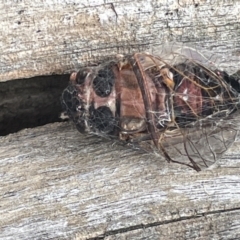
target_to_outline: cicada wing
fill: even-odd
[[[198,45],[188,44],[184,43],[184,44],[173,42],[164,43],[159,45],[154,45],[147,51],[154,56],[160,57],[166,60],[170,64],[177,64],[181,63],[184,58],[190,59],[195,61],[213,70],[217,69],[227,71],[230,76],[240,70],[239,69],[240,55],[234,54],[230,51],[231,52],[219,52],[212,50],[211,51],[201,47]],[[231,59],[231,64],[229,64],[229,61],[225,59]]]
[[[152,149],[148,143],[152,143],[169,161],[181,163],[198,170],[209,166],[217,160],[227,149],[235,139],[237,132],[232,125],[227,122],[222,115],[228,116],[234,111],[239,103],[239,94],[215,72],[212,57],[206,57],[200,52],[193,48],[176,45],[168,45],[152,54],[146,53],[136,53],[133,57],[129,56],[120,60],[85,69],[71,75],[69,87],[62,94],[63,107],[75,124],[80,132],[87,132],[100,135],[104,134],[117,136],[128,141],[138,142],[142,141],[141,146],[147,146],[147,150]]]
[[[229,148],[236,138],[237,132],[233,124],[228,123],[227,118],[237,107],[239,100],[238,93],[213,71],[201,63],[201,56],[192,50],[187,49],[185,52],[178,53],[176,50],[172,56],[162,54],[160,57],[149,54],[141,53],[135,54],[135,58],[137,67],[133,67],[141,88],[143,96],[146,114],[147,127],[148,133],[156,147],[161,151],[168,161],[173,162],[180,163],[191,167],[198,171],[211,165]]]
[[[190,166],[191,167],[198,171],[208,167],[215,163],[229,148],[234,142],[236,138],[238,131],[236,127],[232,124],[230,124],[226,121],[221,121],[221,123],[215,124],[211,126],[197,126],[189,128],[182,129],[168,130],[163,133],[162,134],[159,140],[159,148],[170,158],[172,162],[175,162]]]
[[[186,61],[186,59],[194,61],[207,67],[210,69],[214,70],[218,68],[221,62],[222,56],[220,56],[220,55],[199,47],[200,46],[187,46],[186,44],[174,43],[166,43],[157,46],[153,46],[150,52],[153,56],[156,56],[162,59],[164,59],[165,62],[169,64],[174,65],[182,63]]]

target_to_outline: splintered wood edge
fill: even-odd
[[[203,237],[216,235],[220,238],[230,238],[239,235],[239,209],[240,205],[239,146],[239,140],[233,145],[224,158],[219,161],[217,166],[199,173],[192,170],[176,164],[169,164],[162,158],[131,149],[110,140],[82,135],[69,123],[55,123],[32,129],[28,129],[0,138],[0,187],[1,191],[0,210],[1,218],[0,239],[13,238],[30,239],[42,237],[64,239],[92,239],[96,238],[119,239],[129,236],[143,236],[164,239],[169,236],[185,236],[185,239],[191,239],[195,236]]]
[[[43,75],[62,74],[71,72],[82,66],[91,65],[113,57],[117,54],[128,54],[148,49],[149,47],[172,41],[201,46],[215,53],[220,53],[224,56],[221,60],[220,68],[233,72],[237,69],[240,60],[239,45],[240,39],[238,23],[237,19],[239,15],[238,1],[225,2],[221,0],[213,0],[210,5],[207,1],[196,2],[191,0],[184,1],[174,0],[162,2],[141,0],[105,3],[106,1],[85,0],[78,2],[65,0],[55,1],[51,0],[47,1],[27,0],[22,4],[18,3],[14,4],[10,1],[4,1],[0,2],[1,41],[0,81],[4,81]]]

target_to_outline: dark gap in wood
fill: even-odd
[[[147,224],[141,224],[125,228],[117,229],[118,230],[107,231],[102,235],[95,237],[86,239],[89,240],[103,240],[105,237],[118,234],[121,233],[125,233],[130,231],[144,229],[172,223],[187,220],[194,219],[202,217],[205,217],[209,215],[218,214],[229,212],[235,212],[240,210],[240,208],[233,208],[229,209],[219,210],[202,213],[200,213],[196,215],[187,217],[179,217],[181,218],[165,221],[155,222]]]
[[[49,123],[62,121],[59,117],[62,110],[60,101],[60,97],[63,90],[68,84],[69,78],[69,74],[64,75],[39,76],[27,79],[19,79],[0,83],[0,136],[15,132],[25,128],[31,128]]]

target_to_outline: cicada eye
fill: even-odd
[[[96,109],[93,108],[93,105],[90,110],[90,115],[89,124],[90,124],[92,129],[96,129],[101,132],[108,133],[113,132],[114,128],[116,125],[115,119],[111,111],[108,107],[104,106],[102,106]]]
[[[114,75],[111,64],[110,66],[106,66],[106,67],[98,71],[98,73],[96,77],[94,78],[93,83],[93,88],[96,94],[101,97],[105,97],[109,96],[112,90],[112,88],[114,84]]]
[[[86,77],[88,73],[88,71],[84,69],[85,70],[81,70],[77,72],[76,79],[77,84],[83,84],[85,81]]]

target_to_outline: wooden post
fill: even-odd
[[[240,239],[240,164],[239,160],[240,144],[238,139],[225,156],[211,168],[199,173],[180,165],[169,164],[161,157],[135,150],[112,141],[95,137],[81,135],[70,123],[55,123],[32,129],[28,129],[0,138],[0,239],[7,239],[174,239]],[[239,51],[240,36],[239,31],[239,4],[237,0],[226,1],[220,0],[206,1],[190,0],[150,1],[142,0],[115,2],[89,0],[85,1],[52,0],[46,1],[2,1],[0,3],[1,54],[0,67],[0,81],[5,81],[36,76],[68,73],[82,66],[93,64],[112,57],[119,53],[124,54],[145,50],[164,42],[172,40],[178,42],[182,42],[205,48],[226,57],[220,61],[220,67],[233,72],[239,69],[240,56]]]

